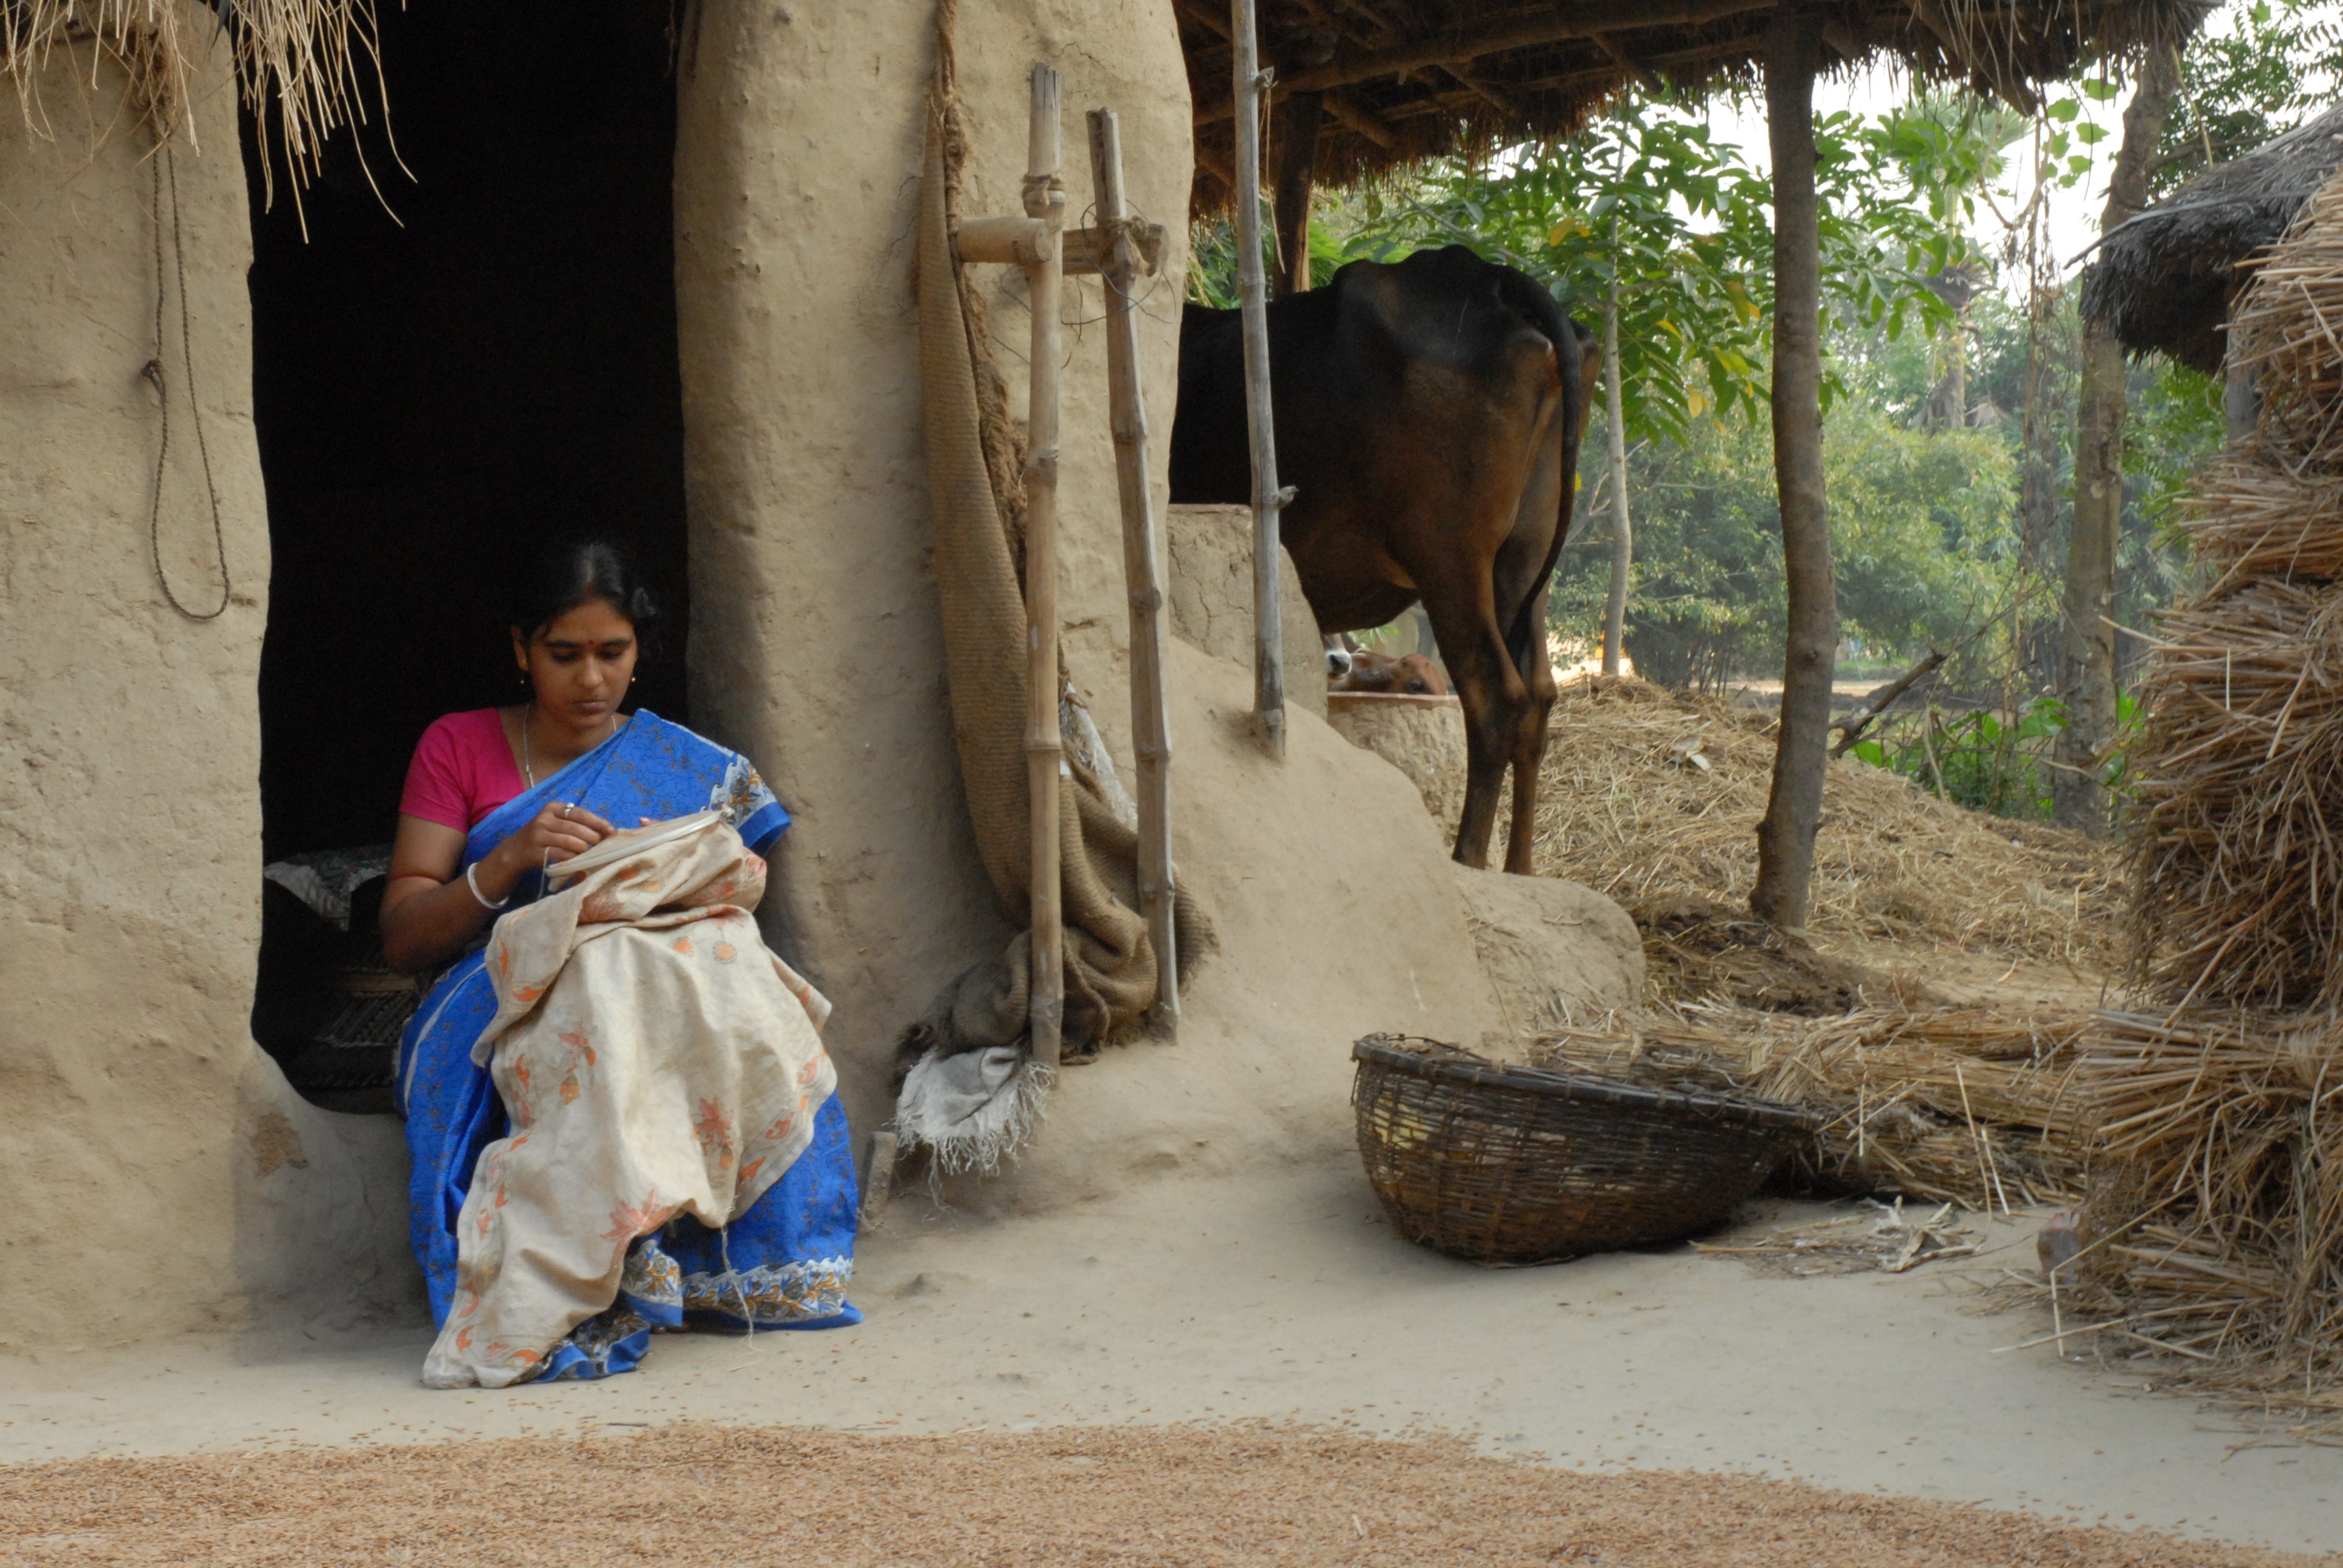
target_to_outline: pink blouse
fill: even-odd
[[[446,715],[428,727],[415,749],[401,798],[400,813],[467,831],[493,810],[524,792],[525,784],[507,740],[498,711],[493,708]]]

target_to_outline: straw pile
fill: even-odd
[[[2098,1126],[2077,1253],[2053,1274],[2054,1332],[2167,1363],[2159,1378],[2253,1402],[2306,1429],[2343,1425],[2343,1140],[2338,1006],[2343,1006],[2343,179],[2331,180],[2307,203],[2232,312],[2231,364],[2255,368],[2265,399],[2255,435],[2201,476],[2181,525],[2215,586],[2166,616],[2141,695],[2150,717],[2132,756],[2133,977],[2164,1011],[2098,1015],[2077,1062],[2076,1097]]]
[[[2083,1249],[2057,1270],[2063,1336],[2102,1335],[2101,1347],[2168,1362],[2159,1378],[2261,1406],[2272,1416],[2309,1428],[2343,1426],[2343,1040],[2336,1019],[2236,1016],[2217,1020],[2108,1012],[2097,1016],[2078,1055],[2073,1100],[2099,1126],[2093,1181],[2077,1227]]]
[[[2343,587],[2258,579],[2176,608],[2165,617],[2154,658],[2139,691],[2150,717],[2134,758],[2132,930],[2137,976],[2157,1000],[2265,1007],[2299,1005],[2343,986]],[[2343,527],[2329,527],[2334,547],[2343,544]]]
[[[1883,1007],[1811,1020],[1748,1009],[1701,1008],[1655,1015],[1634,1030],[1566,1030],[1542,1036],[1532,1050],[1540,1065],[1668,1087],[1699,1088],[1795,1103],[1824,1113],[1825,1123],[1794,1175],[1803,1185],[1835,1191],[1892,1191],[1980,1211],[2070,1201],[2082,1193],[2090,1124],[2067,1083],[2085,1021],[2078,1014],[2014,1020],[1975,1009]]]
[[[2262,579],[2326,581],[2343,578],[2343,477],[2289,472],[2250,447],[2223,455],[2208,465],[2182,502],[2180,526],[2197,562],[2220,574],[2207,594],[2214,597],[2241,583]]]
[[[1595,678],[1566,683],[1554,710],[1536,817],[1535,869],[1604,890],[1642,915],[1658,905],[1692,897],[1745,909],[1756,870],[1755,825],[1765,812],[1775,754],[1774,715],[1675,692],[1634,678]],[[1848,759],[1829,766],[1807,927],[1815,933],[1954,944],[1967,950],[2106,968],[2120,954],[2122,904],[2112,852],[2078,833],[1989,817],[1939,800],[1899,776]]]
[[[2331,469],[2343,466],[2343,338],[2337,334],[2343,326],[2343,181],[2331,178],[2299,208],[2287,234],[2258,266],[2255,278],[2234,307],[2230,317],[2230,366],[2256,370],[2264,399],[2258,427],[2264,441],[2300,462]]]
[[[2167,1004],[2275,1009],[2343,999],[2343,180],[2330,180],[2304,206],[2238,302],[2232,317],[2232,363],[2255,368],[2265,397],[2256,437],[2206,470],[2184,511],[2181,528],[2215,586],[2166,616],[2140,694],[2150,719],[2132,753],[2131,867],[2137,892],[2130,933],[2131,970],[2148,996]]]

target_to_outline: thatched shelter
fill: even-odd
[[[1577,0],[1571,4],[1491,5],[1467,0],[1261,0],[1261,51],[1282,108],[1270,147],[1311,146],[1315,183],[1339,186],[1427,157],[1472,153],[1569,133],[1625,85],[1660,82],[1691,90],[1726,78],[1755,86],[1775,0]],[[2036,85],[2066,76],[2089,57],[2173,37],[2217,0],[2039,0],[1985,6],[1973,0],[1821,0],[1822,68],[1841,69],[1887,57],[1926,80],[1965,83],[2027,110],[2036,106]],[[1231,56],[1227,7],[1209,0],[1174,0],[1195,107],[1198,209],[1223,209],[1232,196]]]
[[[2222,372],[2230,307],[2247,278],[2240,266],[2279,239],[2303,205],[2343,162],[2343,105],[2236,159],[2196,177],[2107,236],[2082,282],[2081,308],[2087,316],[2105,322],[2128,350],[2161,352],[2208,376]]]

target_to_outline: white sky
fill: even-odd
[[[2093,156],[2093,171],[2072,188],[2052,190],[2046,198],[2050,246],[2062,268],[2077,259],[2097,236],[2107,176],[2120,137],[2122,111],[2130,93],[2126,84],[2114,100],[2101,105],[2081,97],[2082,117],[2102,126],[2107,134],[2097,146],[2071,149]],[[1817,84],[1816,112],[1852,110],[1875,115],[1890,110],[1906,101],[1907,84],[1901,73],[1875,66],[1858,76]],[[1771,167],[1762,100],[1740,102],[1721,96],[1711,104],[1709,118],[1717,139],[1740,145],[1747,160],[1761,172]],[[2030,136],[2006,148],[2007,166],[1995,196],[2003,212],[2014,219],[2033,186],[2033,149]],[[1980,203],[1975,237],[1986,254],[2000,256],[2006,233],[1987,205]],[[2207,22],[2208,34],[2227,33],[2247,0],[2230,0]],[[2343,20],[2343,0],[2325,0],[2308,9],[2312,15]],[[2003,278],[2004,288],[2022,287],[2022,277],[2012,275]]]

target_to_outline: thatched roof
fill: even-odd
[[[25,128],[37,136],[45,130],[46,114],[38,91],[41,73],[57,46],[91,41],[123,65],[131,78],[135,106],[158,134],[191,129],[188,89],[202,55],[218,42],[214,28],[225,29],[241,93],[297,167],[314,165],[324,135],[349,118],[363,80],[376,73],[373,0],[0,0],[0,81],[15,88]]]
[[[1426,156],[1477,152],[1575,131],[1585,117],[1632,80],[1699,86],[1724,77],[1755,80],[1775,0],[1259,0],[1261,58],[1276,72],[1275,94],[1320,91],[1323,116],[1315,161],[1318,183],[1340,186]],[[1967,82],[2031,112],[2035,85],[2068,76],[2089,58],[2177,38],[2218,0],[1819,0],[1827,67],[1891,57],[1926,80]],[[1232,194],[1232,64],[1227,0],[1175,0],[1195,106],[1198,211],[1223,208]]]
[[[2227,165],[2198,176],[2107,235],[2082,282],[2081,310],[2107,324],[2127,349],[2160,351],[2208,375],[2221,371],[2231,298],[2242,281],[2239,265],[2279,239],[2300,207],[2343,162],[2343,105]]]

